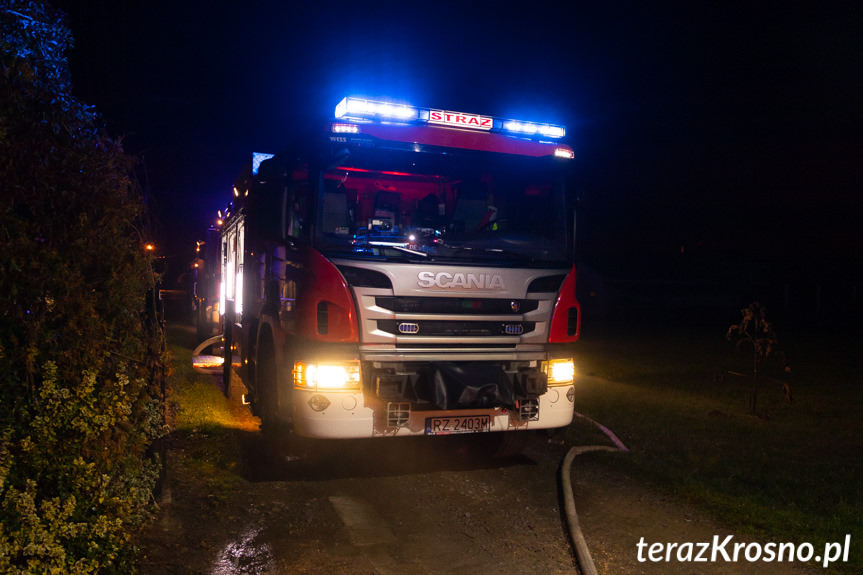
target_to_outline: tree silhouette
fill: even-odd
[[[770,357],[777,354],[781,354],[785,364],[786,375],[789,370],[787,359],[782,352],[778,351],[779,342],[772,323],[767,320],[766,311],[763,305],[758,302],[753,302],[741,311],[741,321],[729,327],[726,336],[729,342],[736,338],[736,347],[738,351],[751,346],[752,354],[752,374],[749,395],[749,412],[753,415],[757,413],[757,398],[759,367]],[[783,387],[787,402],[791,401],[790,385],[786,382]]]

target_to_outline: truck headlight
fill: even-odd
[[[574,379],[574,363],[571,357],[566,359],[557,359],[543,362],[543,371],[548,375],[548,386],[563,385],[567,385],[573,383]]]
[[[298,389],[317,391],[357,391],[361,389],[360,366],[358,360],[348,362],[295,362],[293,372],[294,387]]]

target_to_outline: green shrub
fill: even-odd
[[[8,428],[3,438],[4,467],[0,472],[3,495],[0,505],[0,571],[4,572],[12,567],[35,573],[53,572],[94,573],[122,567],[128,556],[129,531],[145,517],[153,483],[158,473],[156,461],[143,460],[143,469],[128,469],[133,462],[123,455],[128,449],[139,452],[150,433],[131,433],[121,428],[135,409],[130,391],[144,383],[131,381],[124,373],[106,381],[98,381],[96,374],[86,371],[82,381],[66,388],[57,380],[56,367],[49,362],[44,368],[39,393],[40,404],[26,425],[13,433]],[[151,427],[158,427],[160,421],[157,417],[148,422]],[[17,439],[16,446],[10,450],[13,435]],[[20,477],[25,470],[29,477]]]
[[[104,135],[95,112],[72,97],[65,53],[72,40],[61,14],[33,0],[0,0],[0,297],[0,376],[3,397],[0,403],[0,573],[61,573],[128,572],[131,568],[130,535],[147,515],[159,466],[148,451],[162,430],[162,333],[152,313],[148,314],[147,294],[153,295],[154,277],[142,236],[143,206],[133,175],[134,163],[119,143]]]

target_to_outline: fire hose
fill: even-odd
[[[584,419],[598,427],[615,445],[614,447],[602,445],[584,446],[575,446],[571,448],[564,458],[561,468],[561,482],[564,499],[566,519],[572,543],[574,547],[579,567],[583,575],[597,575],[597,571],[582,531],[576,511],[571,484],[570,470],[572,462],[577,455],[593,451],[625,452],[630,451],[612,431],[588,417],[576,412],[575,416]]]

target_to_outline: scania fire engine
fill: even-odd
[[[297,435],[316,438],[356,438],[502,432],[511,436],[527,430],[567,426],[573,417],[574,373],[571,344],[579,337],[580,317],[573,256],[574,212],[567,207],[565,183],[574,151],[562,142],[564,127],[349,97],[340,102],[326,128],[273,155],[257,155],[235,184],[233,201],[221,222],[218,308],[224,333],[225,375],[237,367],[265,431],[292,429]]]

